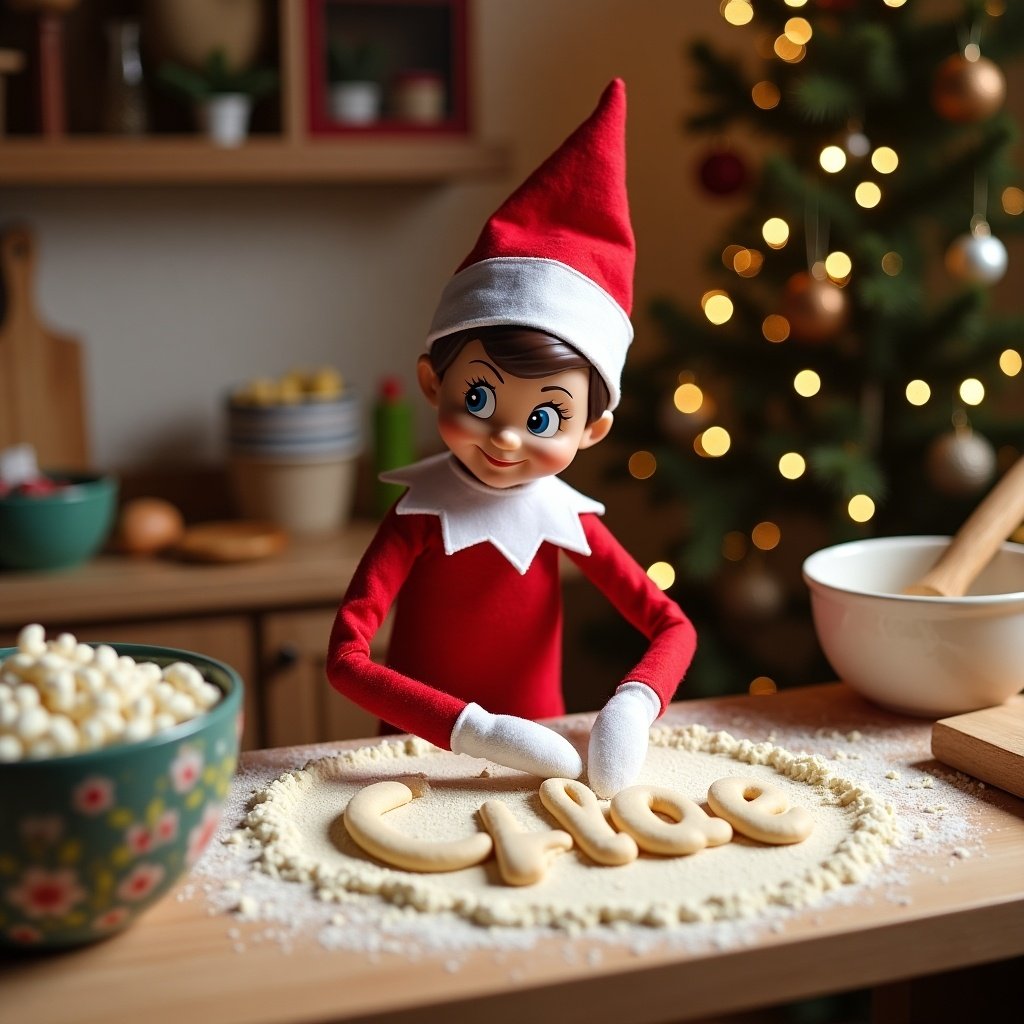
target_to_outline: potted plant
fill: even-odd
[[[331,116],[338,122],[355,125],[372,123],[380,117],[382,91],[380,80],[382,57],[380,48],[368,42],[350,42],[334,38],[328,43],[327,62]]]
[[[201,67],[197,69],[167,61],[159,68],[158,79],[168,89],[193,102],[200,125],[214,144],[228,147],[240,145],[247,137],[249,120],[253,101],[274,91],[278,80],[276,71],[268,68],[231,68],[223,49],[217,49],[211,53]]]

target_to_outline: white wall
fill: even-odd
[[[39,233],[39,302],[47,323],[81,336],[86,344],[93,462],[108,469],[161,461],[214,461],[223,455],[220,403],[226,388],[251,376],[276,374],[297,365],[333,364],[367,394],[384,373],[398,371],[412,388],[412,369],[441,287],[469,249],[490,210],[591,110],[607,80],[618,74],[627,82],[629,181],[639,252],[636,286],[637,350],[645,347],[645,304],[652,294],[666,290],[692,301],[694,281],[725,209],[704,210],[693,180],[693,144],[680,131],[690,73],[683,49],[694,34],[728,35],[716,2],[686,3],[679,0],[478,0],[473,34],[479,132],[486,138],[508,141],[514,163],[508,176],[447,186],[17,189],[0,192],[0,221],[27,218]],[[420,409],[425,442],[434,435],[426,409]]]

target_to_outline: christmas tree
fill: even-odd
[[[880,0],[725,0],[721,14],[736,30],[741,60],[701,42],[691,48],[702,104],[686,128],[714,140],[697,149],[700,188],[743,207],[708,265],[717,286],[693,296],[692,308],[661,300],[652,311],[664,346],[655,361],[634,367],[616,433],[631,446],[628,468],[656,500],[676,503],[679,529],[650,573],[693,616],[702,640],[685,695],[761,691],[830,678],[814,639],[799,563],[814,549],[866,535],[952,533],[1024,445],[1020,379],[1024,316],[995,315],[991,291],[1007,270],[1007,252],[999,237],[1019,227],[1024,198],[1011,158],[1017,130],[1004,105],[1006,86],[1001,66],[1024,46],[1024,3],[989,0],[953,6]]]

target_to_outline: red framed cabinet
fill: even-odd
[[[467,134],[471,129],[468,60],[469,0],[306,0],[308,127],[310,136],[333,136],[356,133]]]

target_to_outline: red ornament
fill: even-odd
[[[745,162],[734,150],[722,148],[712,151],[701,163],[698,171],[701,184],[710,193],[717,196],[730,196],[741,190],[748,183],[749,173]]]

